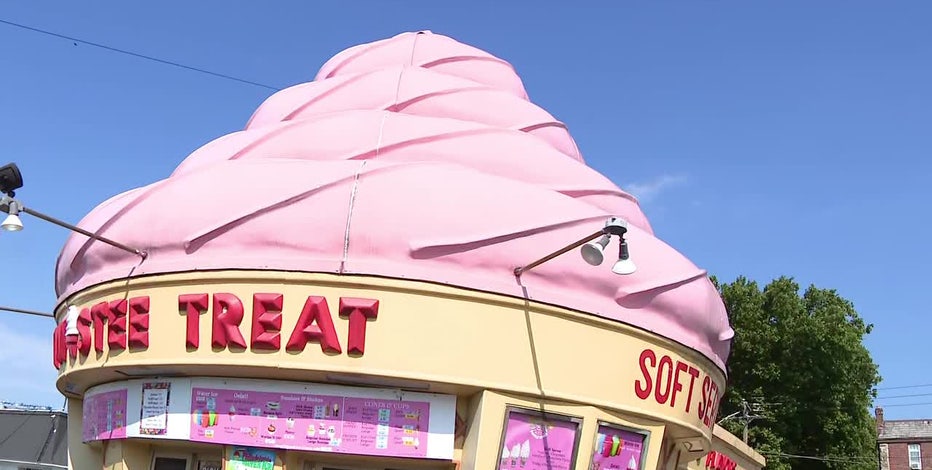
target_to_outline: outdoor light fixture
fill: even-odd
[[[77,327],[77,323],[78,319],[80,313],[78,308],[74,306],[69,306],[67,310],[65,319],[66,321],[66,336],[75,336],[79,335],[79,331]]]
[[[612,271],[617,274],[622,275],[628,275],[634,273],[636,270],[636,265],[630,258],[627,241],[620,235],[619,259],[613,266]]]
[[[77,346],[80,333],[77,326],[79,314],[80,313],[78,308],[72,305],[68,307],[65,317],[66,331],[65,329],[66,340],[66,344],[69,350],[73,350]]]
[[[636,266],[630,258],[627,242],[624,237],[627,231],[627,222],[623,219],[616,217],[612,217],[607,220],[603,229],[575,242],[525,266],[514,268],[514,276],[519,277],[525,272],[569,251],[581,246],[581,256],[589,265],[598,266],[604,261],[604,251],[610,243],[612,235],[618,236],[620,241],[619,258],[611,270],[615,273],[621,275],[628,275],[636,272]]]
[[[143,259],[147,258],[147,253],[141,250],[133,248],[108,238],[93,233],[76,226],[24,206],[19,200],[15,199],[15,191],[23,186],[23,179],[21,173],[15,163],[10,163],[0,168],[0,210],[8,214],[0,226],[5,231],[19,231],[23,229],[23,223],[19,216],[20,213],[25,213],[70,230],[125,251],[138,255]]]
[[[601,264],[604,260],[604,251],[611,239],[609,234],[604,234],[599,240],[586,243],[581,250],[581,254],[584,260],[590,265],[597,266]]]
[[[19,231],[23,229],[23,225],[19,215],[20,210],[18,201],[11,199],[8,205],[8,215],[0,225],[3,230],[11,232]]]

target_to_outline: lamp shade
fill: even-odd
[[[599,240],[590,242],[584,245],[581,249],[581,254],[584,260],[589,264],[595,266],[600,265],[604,260],[604,250],[610,241],[610,235],[603,235]]]
[[[19,231],[23,229],[23,225],[21,220],[19,216],[15,214],[10,214],[5,218],[3,222],[0,226],[3,230],[12,232]]]

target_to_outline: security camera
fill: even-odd
[[[21,188],[23,185],[23,179],[20,171],[15,163],[10,163],[0,167],[0,192],[7,194],[13,197],[15,190]]]

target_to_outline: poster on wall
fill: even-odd
[[[122,389],[98,393],[85,397],[83,404],[82,423],[82,437],[84,442],[109,439],[120,439],[126,437],[127,397],[127,389]]]
[[[191,427],[190,436],[191,441],[246,446],[260,446],[300,450],[400,457],[427,457],[430,406],[428,402],[349,397],[326,395],[201,388],[195,387],[192,391]]]
[[[227,470],[274,470],[276,456],[276,452],[271,450],[240,446],[229,447],[228,459],[226,467]]]
[[[579,419],[527,410],[509,409],[506,414],[506,419],[498,470],[568,470],[575,467],[576,453],[578,441]]]
[[[590,470],[641,470],[647,436],[646,432],[638,432],[611,425],[600,423],[591,461]]]
[[[165,435],[167,432],[168,416],[171,382],[147,382],[142,384],[141,404],[139,433],[142,435]]]

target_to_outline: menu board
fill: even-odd
[[[549,415],[545,416],[540,413],[528,411],[509,410],[505,425],[505,430],[498,470],[569,470],[575,466],[575,462],[578,428],[578,423],[572,419]]]
[[[191,441],[247,446],[286,448],[300,450],[400,457],[426,457],[430,405],[426,402],[391,400],[294,393],[284,393],[204,388],[194,387],[192,391],[191,428],[190,437]]]
[[[108,439],[120,439],[126,437],[127,397],[127,389],[104,392],[85,397],[83,404],[82,425],[82,437],[84,442]]]
[[[167,424],[171,383],[169,382],[158,382],[156,383],[144,383],[142,386],[142,394],[139,433],[145,435],[165,435],[167,432]]]
[[[591,470],[640,470],[643,453],[644,442],[646,438],[645,434],[629,431],[606,425],[599,425],[595,446],[592,457]]]

